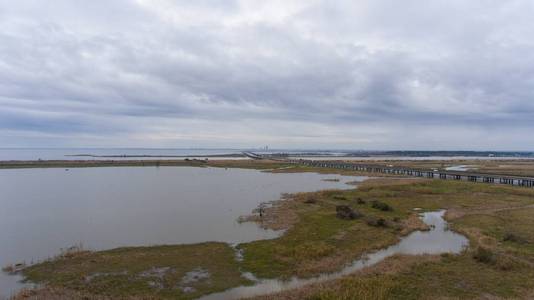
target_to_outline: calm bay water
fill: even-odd
[[[62,249],[82,242],[87,248],[96,250],[127,246],[194,243],[208,241],[219,241],[233,243],[278,237],[281,232],[260,229],[255,223],[239,224],[236,220],[239,216],[248,214],[262,202],[279,199],[282,193],[304,192],[335,188],[351,188],[345,182],[362,181],[366,177],[357,177],[309,173],[277,174],[241,169],[175,167],[124,167],[119,168],[35,169],[0,170],[0,265],[41,260],[56,254]],[[0,274],[0,296],[10,294],[19,286],[17,277]],[[323,181],[334,178],[341,181]]]
[[[126,159],[136,159],[131,157],[119,157],[122,156],[155,156],[153,157],[138,157],[137,159],[179,159],[183,157],[191,156],[198,157],[214,155],[225,155],[240,154],[242,150],[228,149],[146,149],[124,148],[111,148],[107,149],[89,148],[60,148],[54,149],[50,148],[46,149],[14,148],[5,148],[0,150],[0,161],[5,160],[94,160],[111,159],[115,160]],[[112,158],[107,157],[73,156],[74,155],[116,156]],[[160,157],[162,156],[175,156],[173,157]]]
[[[155,159],[159,160],[166,159],[182,159],[188,157],[194,157],[198,158],[209,157],[213,159],[223,159],[225,158],[240,159],[234,155],[239,155],[244,151],[250,151],[261,154],[284,153],[295,158],[318,160],[362,160],[366,161],[381,160],[438,160],[442,161],[459,160],[502,160],[533,159],[532,155],[519,156],[515,155],[507,156],[463,156],[459,155],[443,156],[389,156],[381,155],[359,156],[349,156],[350,151],[341,152],[329,151],[305,150],[290,150],[280,149],[265,151],[266,150],[244,149],[178,149],[124,148],[43,148],[0,148],[0,161],[15,160],[122,160],[142,159],[144,160]],[[315,153],[311,156],[307,156],[303,153]]]

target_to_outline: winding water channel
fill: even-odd
[[[428,231],[416,231],[401,239],[399,243],[384,249],[369,254],[360,259],[356,260],[338,272],[334,273],[325,274],[312,278],[302,279],[295,277],[286,281],[275,279],[268,279],[260,280],[256,279],[257,283],[252,286],[244,286],[238,287],[219,293],[210,294],[199,299],[205,300],[218,299],[216,300],[235,299],[264,295],[301,287],[305,285],[336,279],[355,272],[366,267],[371,266],[387,258],[396,254],[407,254],[411,255],[428,254],[455,253],[459,253],[468,246],[468,241],[466,237],[449,230],[446,222],[443,218],[445,210],[434,212],[426,212],[421,214],[422,220],[432,228]],[[251,274],[245,274],[245,276],[255,279]]]

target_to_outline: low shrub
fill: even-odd
[[[307,195],[306,197],[305,195],[304,203],[309,204],[313,204],[317,203],[317,198],[313,195]]]
[[[503,241],[508,241],[521,244],[527,244],[528,242],[526,239],[516,234],[511,232],[506,232],[503,237]]]
[[[366,222],[369,226],[378,227],[386,227],[387,225],[387,223],[385,219],[381,218],[371,217],[371,216],[366,218]]]
[[[357,201],[357,204],[361,205],[366,204],[366,201],[361,198],[357,198],[356,203]]]
[[[473,258],[479,262],[487,264],[493,264],[495,261],[495,254],[489,249],[479,246],[473,255]]]
[[[341,219],[348,220],[352,220],[358,218],[359,218],[363,215],[361,213],[357,211],[346,205],[340,205],[336,206],[336,217]]]
[[[389,205],[386,203],[379,201],[376,200],[372,201],[372,208],[374,208],[383,211],[393,211],[393,208]]]

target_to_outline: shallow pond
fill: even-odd
[[[275,279],[263,280],[256,280],[252,274],[244,274],[258,282],[252,286],[244,286],[231,289],[224,292],[213,294],[200,298],[204,300],[213,299],[236,299],[263,295],[301,287],[308,284],[323,282],[330,280],[336,279],[377,263],[388,257],[398,254],[412,254],[410,255],[425,254],[458,253],[468,246],[468,241],[464,236],[448,230],[446,221],[443,218],[445,211],[422,213],[421,217],[426,224],[431,226],[430,231],[416,231],[401,239],[399,243],[384,249],[371,253],[347,266],[340,271],[335,273],[331,273],[307,279],[300,279],[295,277],[289,280],[285,281]]]
[[[473,167],[468,165],[454,165],[456,166],[451,166],[444,169],[447,171],[461,171],[465,172],[473,169]]]
[[[59,253],[60,249],[81,243],[87,248],[96,250],[127,246],[195,243],[207,241],[238,243],[277,237],[281,232],[260,229],[255,223],[238,224],[238,216],[248,214],[262,202],[280,199],[281,193],[289,193],[333,189],[351,188],[346,182],[363,181],[365,177],[295,173],[279,174],[242,169],[178,167],[123,167],[119,168],[39,169],[0,170],[0,266],[24,261],[28,262],[41,260]],[[0,272],[0,299],[20,287],[18,276],[10,276]],[[335,181],[323,179],[340,179]]]

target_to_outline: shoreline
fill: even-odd
[[[76,168],[99,167],[120,167],[143,166],[198,166],[205,165],[207,161],[195,160],[188,160],[190,161],[182,160],[47,160],[35,161],[0,161],[0,169],[20,169],[43,168]]]
[[[237,245],[243,252],[243,260],[230,268],[233,273],[237,268],[253,274],[259,278],[290,278],[294,275],[305,278],[317,273],[333,271],[359,254],[391,245],[404,235],[401,227],[418,225],[412,213],[443,209],[448,211],[444,218],[449,222],[451,229],[468,237],[473,247],[457,255],[432,256],[428,263],[404,265],[403,269],[385,273],[378,271],[382,263],[368,270],[374,274],[372,278],[358,272],[325,284],[319,284],[324,290],[306,286],[281,293],[288,296],[303,292],[310,295],[324,295],[336,298],[348,289],[357,295],[361,291],[380,291],[381,283],[389,283],[392,289],[386,292],[396,297],[404,283],[423,298],[437,292],[426,287],[428,282],[434,282],[445,276],[437,291],[450,296],[464,296],[471,293],[513,297],[524,292],[516,283],[518,277],[534,278],[534,274],[524,262],[529,256],[524,247],[533,241],[531,232],[521,227],[523,222],[534,222],[531,212],[534,208],[534,191],[514,187],[482,185],[466,182],[419,179],[404,177],[382,177],[368,180],[357,188],[342,191],[326,190],[311,193],[318,198],[298,197],[285,203],[291,203],[289,221],[280,227],[288,227],[281,237],[271,240],[262,240]],[[176,268],[172,263],[189,260],[188,256],[183,254],[181,249],[201,247],[209,254],[211,246],[225,252],[226,256],[208,255],[200,265],[207,269],[210,265],[230,264],[228,252],[215,244],[194,244],[107,250],[90,254],[86,257],[69,259],[32,267],[33,275],[45,281],[56,282],[52,287],[68,289],[77,286],[78,274],[91,277],[100,268],[112,276],[120,277],[123,271],[135,266],[139,262],[134,258],[153,251],[167,251],[178,254],[168,266]],[[344,170],[296,167],[277,170],[282,162],[252,161],[209,162],[209,167],[245,167],[278,172],[312,172],[348,175]],[[348,205],[364,215],[356,220],[340,220],[336,218],[336,205]],[[124,256],[115,258],[121,260],[131,260],[121,269],[107,271],[112,262],[100,263],[100,260],[122,252]],[[507,241],[500,231],[487,230],[500,226],[500,218],[506,218],[508,224],[520,223],[506,230],[515,241]],[[492,255],[490,263],[476,259],[477,252],[482,246]],[[465,280],[465,274],[470,274],[470,290],[451,288]],[[375,200],[388,204],[394,209],[381,211],[372,205]],[[72,281],[61,282],[59,276],[65,266],[68,274],[74,275]],[[386,226],[368,222],[365,217],[384,219]],[[216,291],[212,289],[203,289],[199,287],[197,296],[206,295]],[[267,215],[281,213],[282,207],[274,205],[273,211],[266,211]],[[88,261],[93,261],[97,269],[83,270]],[[111,298],[114,293],[122,293],[119,288],[113,292],[102,294]],[[164,297],[156,290],[146,296]],[[143,270],[134,270],[137,275],[151,269],[146,265]],[[417,256],[401,259],[417,263]],[[219,280],[217,273],[211,273],[213,280]],[[234,284],[241,277],[234,273]],[[362,282],[372,282],[374,284],[361,286]],[[233,286],[228,284],[221,290],[227,290]],[[151,263],[160,266],[158,259]],[[349,173],[363,175],[360,171]],[[499,284],[486,285],[491,281]],[[187,270],[196,270],[193,265]],[[351,289],[354,283],[358,289]],[[187,300],[189,294],[182,294]],[[103,283],[109,280],[102,277]],[[500,291],[499,286],[507,287]],[[81,290],[90,292],[90,288]],[[523,252],[506,252],[511,250]],[[170,273],[164,276],[175,276]]]

